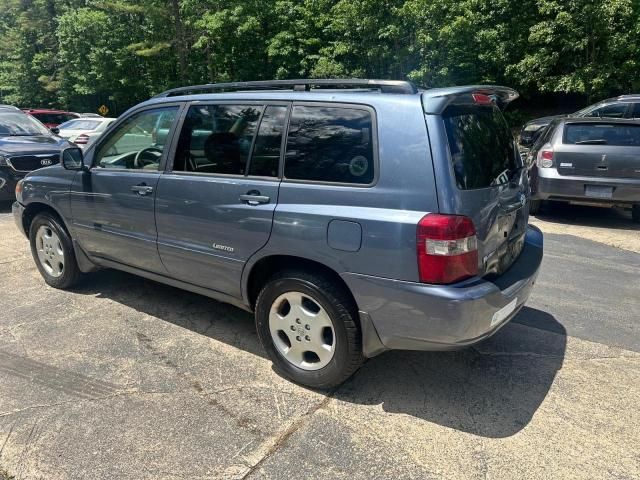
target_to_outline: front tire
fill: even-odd
[[[57,289],[68,289],[79,281],[82,275],[78,267],[71,238],[56,216],[48,213],[41,213],[36,216],[30,225],[29,234],[32,255],[39,271],[47,284]]]
[[[294,382],[314,388],[325,389],[340,385],[358,369],[363,360],[360,328],[357,319],[357,308],[343,287],[329,277],[296,270],[278,272],[267,282],[258,296],[255,310],[256,326],[259,338],[278,372]]]
[[[632,220],[636,223],[640,223],[640,204],[637,204],[632,206]]]

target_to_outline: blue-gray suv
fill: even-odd
[[[84,152],[72,147],[61,153],[61,164],[32,172],[19,184],[13,209],[17,225],[29,238],[35,263],[48,285],[68,289],[95,268],[115,268],[215,298],[255,313],[257,332],[276,369],[295,382],[323,389],[344,382],[366,359],[389,349],[446,350],[467,346],[493,335],[519,311],[532,291],[542,259],[542,234],[528,224],[529,188],[527,174],[500,109],[518,96],[506,87],[476,86],[421,90],[405,81],[359,80],[297,80],[205,85],[170,90],[129,110]]]

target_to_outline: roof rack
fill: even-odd
[[[357,88],[371,90],[378,90],[383,93],[414,94],[419,91],[413,83],[407,81],[360,79],[295,79],[291,80],[277,80],[236,82],[196,85],[171,89],[157,95],[153,98],[167,97],[199,92],[241,91],[252,90],[279,90],[310,91],[314,89],[350,89]]]
[[[19,108],[12,105],[2,104],[0,104],[0,108],[3,109],[20,110]]]
[[[619,100],[623,100],[636,99],[640,98],[640,94],[624,94],[626,95],[621,95],[616,98]]]

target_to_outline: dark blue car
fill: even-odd
[[[67,141],[58,137],[50,130],[33,117],[12,106],[0,106],[0,201],[15,200],[15,186],[18,181],[31,171],[58,163],[61,150],[72,145]]]

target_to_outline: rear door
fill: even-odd
[[[507,270],[522,250],[528,219],[528,202],[529,190],[527,174],[517,150],[515,140],[500,110],[494,103],[493,97],[474,93],[451,99],[440,115],[426,115],[434,158],[434,169],[436,173],[440,213],[463,215],[472,219],[476,229],[478,242],[479,272],[483,274],[500,274]]]
[[[280,180],[279,174],[284,128],[289,106],[283,103],[229,102],[191,105],[184,119],[172,163],[159,181],[156,210],[159,252],[163,263],[172,276],[187,282],[239,297],[242,269],[249,257],[267,243],[271,232],[274,211],[277,204]]]
[[[573,122],[564,124],[561,141],[554,142],[554,161],[560,175],[568,175],[613,178],[627,178],[640,179],[640,123],[627,122],[617,123],[604,121],[600,122],[579,123]]]

